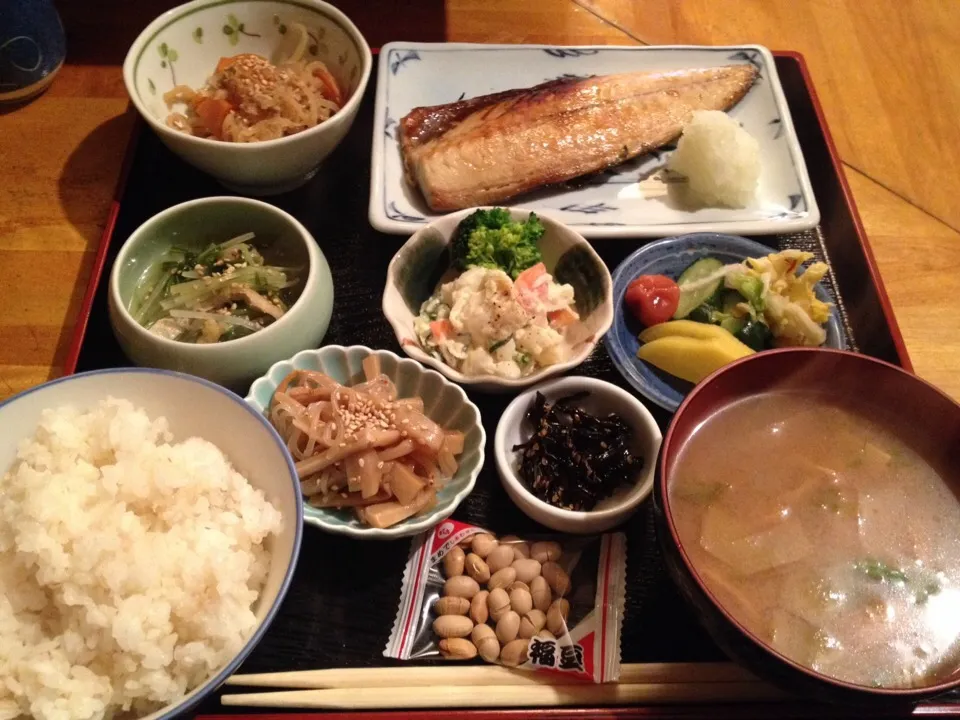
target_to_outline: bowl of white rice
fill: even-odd
[[[291,581],[301,543],[303,506],[293,462],[272,426],[239,397],[208,381],[177,373],[147,369],[119,369],[80,374],[49,382],[0,403],[0,674],[0,720],[31,716],[47,720],[93,720],[101,718],[170,718],[185,712],[231,675],[259,641],[278,610]]]

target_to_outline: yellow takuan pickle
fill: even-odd
[[[642,332],[639,337],[643,344],[637,354],[638,358],[676,377],[696,383],[720,368],[738,359],[751,355],[754,351],[721,327],[687,320],[676,320],[654,325]]]

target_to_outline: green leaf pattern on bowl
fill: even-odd
[[[252,37],[260,37],[260,34],[247,29],[244,23],[239,20],[233,13],[227,15],[226,24],[223,24],[222,31],[228,38],[230,45],[237,45],[241,35]]]
[[[165,42],[161,42],[157,49],[161,59],[160,66],[165,69],[169,67],[173,84],[177,85],[175,70],[175,64],[179,57],[179,53]]]

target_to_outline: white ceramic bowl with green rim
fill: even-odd
[[[438,284],[453,279],[449,246],[460,222],[479,208],[472,208],[444,216],[430,223],[417,232],[401,247],[389,264],[382,302],[383,313],[395,332],[399,344],[409,356],[436,369],[454,382],[487,392],[508,392],[523,388],[576,367],[586,360],[612,324],[614,315],[611,275],[605,263],[583,236],[562,223],[538,214],[546,230],[538,243],[545,267],[558,282],[571,284],[574,288],[576,309],[583,327],[582,338],[572,347],[566,361],[545,367],[519,379],[511,379],[490,375],[465,375],[424,350],[415,333],[414,320],[419,314],[421,305],[433,294]],[[507,208],[513,220],[524,222],[531,213],[529,209]]]
[[[234,197],[212,197],[190,201],[171,207],[149,219],[134,232],[121,247],[110,274],[108,293],[108,304],[111,326],[124,353],[137,365],[186,372],[242,392],[272,364],[301,350],[318,346],[326,333],[333,310],[334,287],[329,265],[314,238],[300,222],[275,206],[258,200]],[[287,266],[304,268],[305,275],[301,292],[284,315],[263,329],[241,338],[213,344],[191,344],[156,336],[138,323],[128,309],[137,287],[148,271],[172,245],[201,248],[212,242],[222,242],[247,232],[254,232],[253,246],[269,250],[267,260],[275,259]]]
[[[187,162],[217,178],[221,183],[244,194],[263,195],[280,193],[298,187],[315,174],[322,160],[338,145],[354,121],[371,72],[372,56],[368,45],[354,24],[338,9],[320,0],[196,0],[172,9],[155,19],[136,39],[126,57],[123,68],[125,86],[138,111],[166,145]],[[301,23],[311,32],[307,58],[323,60],[349,99],[335,115],[321,124],[285,138],[253,143],[234,143],[190,136],[166,126],[165,119],[170,112],[163,100],[163,94],[180,84],[199,90],[212,75],[220,58],[250,52],[278,61],[290,43],[288,29],[294,23]]]
[[[352,511],[313,507],[307,502],[304,506],[304,522],[330,532],[362,539],[392,539],[415,535],[427,530],[449,517],[474,488],[479,473],[483,466],[486,437],[479,410],[461,388],[413,360],[401,358],[392,352],[365,347],[329,345],[318,349],[300,352],[288,360],[276,363],[267,373],[252,384],[246,401],[261,413],[267,413],[275,391],[285,377],[295,370],[313,370],[323,372],[341,384],[354,385],[364,381],[363,360],[373,354],[379,358],[381,371],[395,383],[400,398],[418,396],[423,400],[425,414],[445,429],[463,431],[465,439],[464,450],[457,458],[458,470],[439,492],[436,506],[387,529],[372,528],[361,523]]]

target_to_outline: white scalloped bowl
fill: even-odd
[[[611,275],[605,263],[583,236],[562,223],[538,214],[546,231],[539,243],[546,269],[560,281],[573,284],[580,321],[589,329],[589,336],[573,347],[567,361],[546,367],[526,377],[511,379],[490,375],[467,376],[423,350],[414,331],[414,322],[422,303],[430,297],[450,265],[449,245],[461,220],[479,208],[471,208],[439,218],[420,229],[397,252],[389,264],[382,302],[383,313],[395,332],[399,344],[410,357],[434,368],[454,382],[487,392],[504,393],[527,387],[578,366],[586,360],[613,323],[613,296]],[[507,208],[514,220],[524,221],[532,211],[522,208]]]
[[[361,523],[351,511],[316,508],[304,503],[304,522],[329,532],[365,539],[392,539],[415,535],[427,530],[450,516],[473,489],[483,464],[486,439],[479,410],[461,388],[413,360],[401,358],[392,352],[360,346],[329,345],[321,348],[299,352],[290,359],[275,363],[264,376],[253,382],[245,401],[261,413],[265,413],[280,382],[295,369],[322,371],[343,385],[353,385],[364,381],[362,362],[367,356],[376,355],[380,361],[381,371],[397,385],[399,398],[418,395],[423,399],[425,414],[446,429],[463,431],[465,438],[464,452],[457,457],[459,466],[456,475],[438,492],[438,502],[429,512],[417,515],[389,528],[372,528]]]

